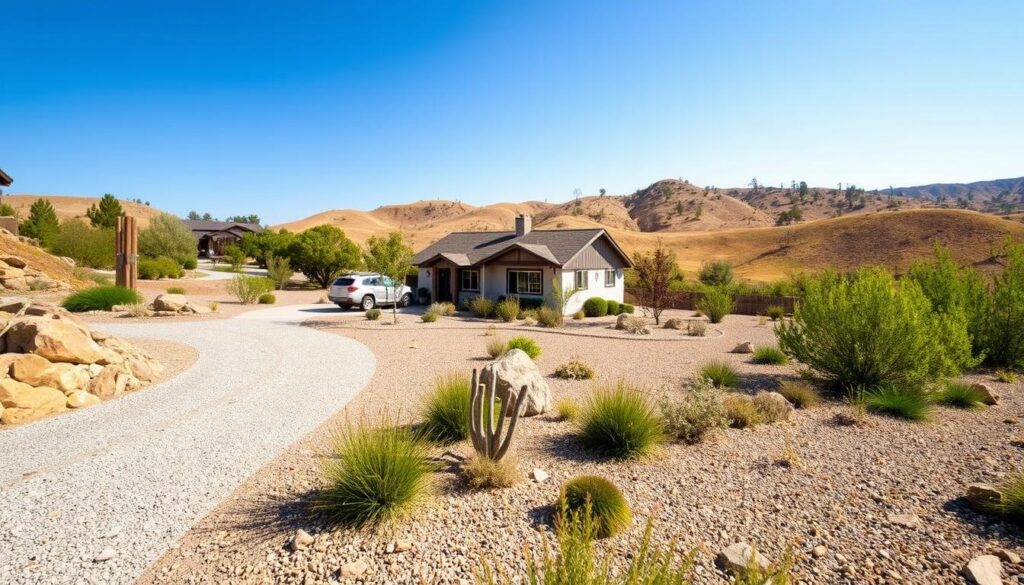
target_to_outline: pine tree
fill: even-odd
[[[124,211],[119,201],[112,195],[108,193],[103,196],[98,204],[90,206],[86,213],[93,227],[104,229],[114,228],[118,217],[124,215]]]
[[[40,198],[31,205],[28,218],[20,224],[19,230],[22,235],[34,238],[45,247],[52,245],[59,233],[60,228],[58,219],[54,208],[48,200]]]

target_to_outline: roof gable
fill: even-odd
[[[414,263],[418,265],[426,264],[440,258],[445,258],[460,266],[468,266],[488,261],[514,249],[521,249],[556,266],[563,266],[598,239],[603,237],[607,239],[615,250],[621,255],[624,265],[629,266],[629,259],[618,247],[604,229],[533,230],[521,237],[517,237],[515,232],[456,232],[448,235],[427,247],[415,256]]]

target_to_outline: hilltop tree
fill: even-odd
[[[599,190],[599,194],[602,198],[603,197],[605,196],[607,192],[605,188],[600,188]]]
[[[656,324],[660,324],[660,316],[669,303],[672,281],[680,274],[677,264],[675,254],[667,249],[659,242],[658,246],[653,252],[635,252],[633,259],[634,265],[633,269],[639,285],[637,295],[641,305],[648,308],[654,317]]]
[[[799,196],[801,202],[805,201],[808,195],[809,189],[808,185],[806,181],[800,181],[799,186]]]
[[[359,268],[361,261],[360,248],[347,237],[341,229],[328,225],[320,225],[299,233],[289,247],[288,253],[292,266],[301,272],[310,280],[325,288],[341,273]]]
[[[259,214],[250,214],[248,215],[242,215],[230,216],[225,220],[229,222],[243,223],[254,224],[258,225],[261,223]]]
[[[31,205],[28,218],[19,225],[19,230],[22,235],[34,238],[44,247],[51,247],[60,231],[59,222],[54,208],[48,200],[40,198]]]
[[[201,218],[200,214],[196,211],[195,210],[191,210],[187,215],[187,219],[193,221],[200,220]]]
[[[365,265],[368,270],[378,273],[391,280],[391,296],[396,302],[392,303],[394,323],[397,323],[398,294],[404,283],[405,277],[413,268],[412,261],[414,254],[411,248],[405,244],[402,234],[397,231],[393,231],[387,237],[379,236],[373,236],[368,240],[366,249],[363,255]]]
[[[752,186],[753,193],[756,194],[758,193],[758,189],[759,185],[758,181],[756,177],[753,177],[749,183],[748,183],[751,188]]]
[[[111,194],[108,193],[103,195],[98,204],[93,204],[87,209],[86,214],[94,228],[107,229],[114,228],[118,217],[123,216],[125,213],[119,201]]]

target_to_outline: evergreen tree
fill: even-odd
[[[196,211],[194,210],[190,210],[187,216],[188,221],[189,220],[200,220],[201,218],[200,214]]]
[[[40,198],[31,205],[28,218],[19,225],[20,234],[37,239],[45,247],[51,246],[59,233],[60,228],[58,219],[54,208],[48,200]]]
[[[101,229],[115,228],[117,218],[124,215],[124,211],[119,201],[112,195],[108,193],[103,196],[98,204],[94,204],[85,212],[90,221],[92,226]]]

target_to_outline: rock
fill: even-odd
[[[303,529],[298,529],[292,539],[292,549],[296,551],[305,549],[314,542],[314,537]]]
[[[987,405],[997,405],[998,403],[999,397],[988,384],[982,383],[975,383],[971,385],[971,389],[979,392],[982,396],[982,401]]]
[[[626,323],[630,315],[626,313],[623,313],[618,316],[616,320],[615,329],[622,330],[626,329]]]
[[[991,550],[991,553],[999,558],[1003,561],[1012,564],[1021,564],[1021,557],[1016,553],[1007,549],[1001,548]]]
[[[92,364],[103,358],[101,349],[79,325],[65,320],[42,317],[20,317],[13,321],[6,337],[9,351],[17,353],[34,353],[52,362],[63,362],[77,364]]]
[[[744,542],[740,542],[728,546],[718,553],[716,560],[720,567],[734,573],[741,573],[747,570],[752,561],[763,569],[767,569],[770,563],[760,554],[756,552],[752,546]]]
[[[27,267],[27,263],[19,257],[11,255],[4,255],[0,257],[0,262],[14,268],[23,269]]]
[[[753,353],[753,344],[749,341],[743,341],[735,346],[731,351],[731,353],[748,354]]]
[[[975,483],[969,485],[967,489],[966,500],[975,508],[982,508],[1000,503],[1002,498],[1002,493],[995,487],[991,485],[982,483]]]
[[[141,355],[132,355],[126,360],[125,364],[135,377],[143,381],[150,382],[157,378],[162,371],[162,368],[150,359]]]
[[[9,378],[0,379],[0,403],[4,408],[0,423],[7,424],[17,424],[37,419],[49,414],[66,410],[66,398],[62,392],[54,388],[45,387],[34,387]]]
[[[11,363],[10,376],[17,380],[33,386],[49,386],[65,392],[83,389],[89,385],[89,377],[88,370],[80,366],[64,363],[55,364],[35,354],[23,354]]]
[[[812,555],[816,558],[820,558],[824,557],[827,553],[827,548],[823,545],[816,545],[812,550]]]
[[[28,281],[23,277],[16,278],[0,278],[0,283],[2,283],[3,287],[10,290],[23,291],[29,290]]]
[[[152,304],[152,309],[156,311],[167,311],[180,312],[188,304],[188,300],[184,295],[178,294],[159,294],[154,300]]]
[[[779,421],[788,421],[796,408],[782,394],[772,391],[763,391],[756,394],[754,399],[755,405],[761,410],[772,415],[770,420]]]
[[[513,349],[482,369],[479,382],[489,389],[493,379],[495,380],[497,393],[507,406],[505,415],[511,415],[516,401],[508,399],[510,392],[515,396],[525,386],[527,394],[521,416],[533,416],[547,412],[552,406],[552,393],[536,364],[526,353],[518,349]]]
[[[678,318],[670,318],[665,321],[663,328],[670,329],[681,330],[687,328],[687,324],[685,320]]]
[[[199,314],[208,314],[213,312],[209,307],[199,305],[195,305],[190,302],[187,307],[192,313]]]
[[[543,470],[539,468],[535,468],[530,472],[530,477],[538,483],[542,483],[551,477],[549,474]]]
[[[96,405],[101,403],[100,398],[94,395],[84,391],[75,391],[68,394],[66,398],[66,404],[68,408],[79,409]]]
[[[888,519],[889,523],[907,528],[916,529],[922,526],[922,521],[916,514],[889,514]]]
[[[121,371],[121,367],[117,365],[109,365],[104,368],[102,372],[91,380],[89,387],[89,392],[101,397],[107,397],[114,396],[116,392],[118,375]]]
[[[369,569],[368,565],[363,559],[344,564],[339,571],[339,578],[344,579],[360,577]]]
[[[394,544],[394,552],[406,552],[412,548],[412,541],[408,540],[398,539]]]
[[[113,548],[107,547],[102,550],[92,561],[98,563],[107,561],[113,558],[116,554],[116,552]]]
[[[968,582],[978,585],[1002,585],[1002,580],[1001,576],[1002,572],[1001,563],[998,557],[991,555],[982,555],[975,558],[968,562],[962,571]]]
[[[24,279],[25,275],[24,269],[9,266],[0,266],[0,280],[19,279]]]
[[[615,328],[618,330],[622,330],[635,335],[643,335],[650,334],[650,330],[647,325],[647,321],[642,317],[624,313],[617,316]]]

